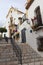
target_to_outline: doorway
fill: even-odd
[[[21,31],[21,35],[22,43],[26,43],[26,32],[25,34],[26,29],[25,28]]]

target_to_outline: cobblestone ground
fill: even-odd
[[[24,45],[22,42],[21,44],[18,44],[19,47],[19,46],[22,52],[21,55],[22,55],[22,65],[43,65],[43,57],[40,56],[36,51],[33,49],[28,44],[25,43]],[[0,43],[0,65],[21,65],[20,62],[18,61],[18,57],[16,56],[16,53],[15,53],[17,50],[15,50],[13,51],[13,47],[11,43],[4,43],[4,42],[3,43]],[[18,50],[19,50],[19,49]]]
[[[22,51],[22,61],[23,65],[43,65],[43,57],[42,57],[33,49],[27,44],[20,44],[20,47]]]

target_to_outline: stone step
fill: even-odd
[[[15,57],[11,58],[4,58],[0,59],[0,62],[4,62],[11,61],[17,61],[17,58],[13,58]]]
[[[0,65],[2,64],[2,65],[21,65],[20,63],[20,60],[22,60],[22,65],[30,65],[33,64],[33,65],[36,64],[37,65],[39,64],[40,65],[40,63],[38,63],[43,61],[43,58],[36,51],[34,51],[34,49],[32,49],[28,44],[19,44],[19,48],[17,44],[16,48],[15,47],[13,48],[12,44],[5,44],[5,43],[4,44],[0,44]],[[21,52],[21,55],[20,52]],[[18,48],[16,49],[16,48]],[[18,54],[16,55],[16,54]],[[19,55],[18,55],[19,54]],[[21,56],[21,57],[20,57]],[[43,64],[43,63],[42,64]]]
[[[37,64],[36,62],[40,62],[43,61],[43,58],[33,49],[27,44],[22,44],[18,45],[20,46],[22,53],[22,63],[24,64],[33,63],[31,62],[35,63],[34,62]]]
[[[15,52],[17,52],[17,50],[13,50],[13,48],[11,44],[7,44],[3,43],[5,44],[0,44],[0,65],[2,64],[3,65],[18,65],[18,59]]]
[[[0,65],[18,65],[18,61],[13,62],[15,61],[8,61],[6,62],[0,62]]]

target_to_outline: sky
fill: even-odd
[[[6,22],[6,16],[11,6],[12,6],[19,9],[20,10],[24,12],[25,10],[25,6],[26,0],[0,0],[0,27],[4,25]]]
[[[25,4],[27,0],[0,0],[0,27],[4,25],[6,22],[6,16],[11,6],[13,6],[13,7],[18,9],[23,12],[25,12]],[[36,7],[36,6],[40,5],[42,13],[43,15],[43,0],[34,0],[34,2],[29,9],[29,18],[34,17],[34,10]],[[42,15],[42,17],[43,17],[43,16]]]

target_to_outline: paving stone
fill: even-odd
[[[22,60],[22,65],[43,65],[43,58],[33,49],[28,44],[18,44],[16,47],[17,47],[17,49],[15,49],[13,50],[13,47],[12,44],[4,44],[3,42],[2,45],[0,44],[0,65],[21,65],[20,63],[20,60]],[[18,51],[19,51],[19,53],[17,54]],[[19,45],[19,48],[18,48],[18,45]],[[20,52],[21,52],[21,55],[20,55]],[[19,50],[17,51],[17,50]],[[20,50],[22,50],[20,51]],[[19,48],[20,48],[20,49]],[[17,54],[17,55],[16,54]],[[21,57],[20,57],[21,56]],[[41,63],[40,63],[41,62]]]
[[[43,65],[43,61],[41,61],[41,65]]]
[[[34,65],[34,63],[29,63],[29,65]]]
[[[40,65],[40,62],[35,62],[35,65]]]
[[[41,64],[39,62],[43,60],[43,58],[36,51],[34,51],[34,49],[33,49],[28,45],[25,44],[23,45],[21,44],[20,48],[23,48],[21,49],[22,50],[22,60],[24,63],[31,63],[31,65],[34,65],[35,62],[36,62],[36,64]],[[28,50],[25,50],[24,47]],[[23,47],[23,46],[25,46]],[[25,54],[23,55],[23,54]],[[26,54],[28,54],[26,55]],[[33,62],[33,63],[32,62]]]

